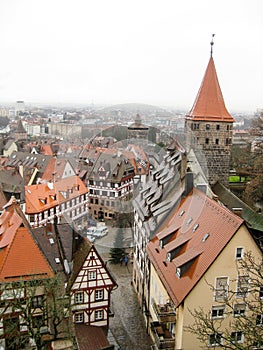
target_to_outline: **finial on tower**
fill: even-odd
[[[210,43],[211,47],[211,58],[213,54],[213,47],[214,43],[213,39],[215,35],[216,34],[212,34],[212,39]]]

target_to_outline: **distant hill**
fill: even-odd
[[[133,114],[140,113],[145,113],[150,114],[148,113],[153,113],[161,115],[168,115],[171,113],[169,112],[163,108],[157,106],[145,104],[137,103],[127,103],[125,104],[121,104],[113,105],[100,109],[100,113],[124,112]]]

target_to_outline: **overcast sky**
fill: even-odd
[[[131,0],[0,0],[0,102],[14,102],[21,99],[26,102],[94,103],[114,104],[136,102],[164,106],[172,106],[190,110],[200,85],[209,60],[211,35],[215,32],[213,56],[220,84],[227,108],[230,112],[241,111],[255,111],[259,108],[263,108],[263,0]]]

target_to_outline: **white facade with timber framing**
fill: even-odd
[[[56,182],[51,182],[44,184],[40,184],[28,186],[25,187],[26,207],[26,215],[32,227],[44,226],[49,222],[53,223],[55,218],[57,218],[57,222],[68,222],[81,223],[82,218],[88,213],[88,191],[85,185],[78,176],[72,176]]]
[[[117,285],[113,278],[110,274],[105,264],[92,244],[85,240],[85,247],[80,247],[84,252],[79,254],[85,257],[80,269],[76,266],[73,267],[74,270],[76,267],[76,272],[73,271],[73,276],[69,283],[73,318],[73,322],[96,326],[104,326],[108,327],[109,323],[110,307],[110,300],[111,292]],[[87,255],[84,253],[88,250]]]

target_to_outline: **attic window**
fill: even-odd
[[[202,242],[205,242],[208,238],[210,236],[209,233],[206,233],[202,240]]]
[[[192,232],[195,232],[199,226],[199,224],[196,224],[193,228]]]
[[[56,194],[52,195],[50,195],[50,196],[52,200],[56,200]]]
[[[49,238],[49,241],[52,246],[54,243],[55,243],[53,238]]]
[[[191,216],[187,221],[186,225],[187,224],[188,225],[192,222],[193,218]]]
[[[60,263],[60,259],[56,257],[55,260],[56,264],[59,264]]]
[[[158,254],[159,252],[159,251],[156,247],[155,250]]]
[[[46,203],[47,205],[47,198],[39,198],[40,202],[45,205]]]
[[[179,214],[179,217],[182,217],[185,212],[183,209]]]
[[[167,265],[166,261],[163,261],[164,266],[167,267]]]

